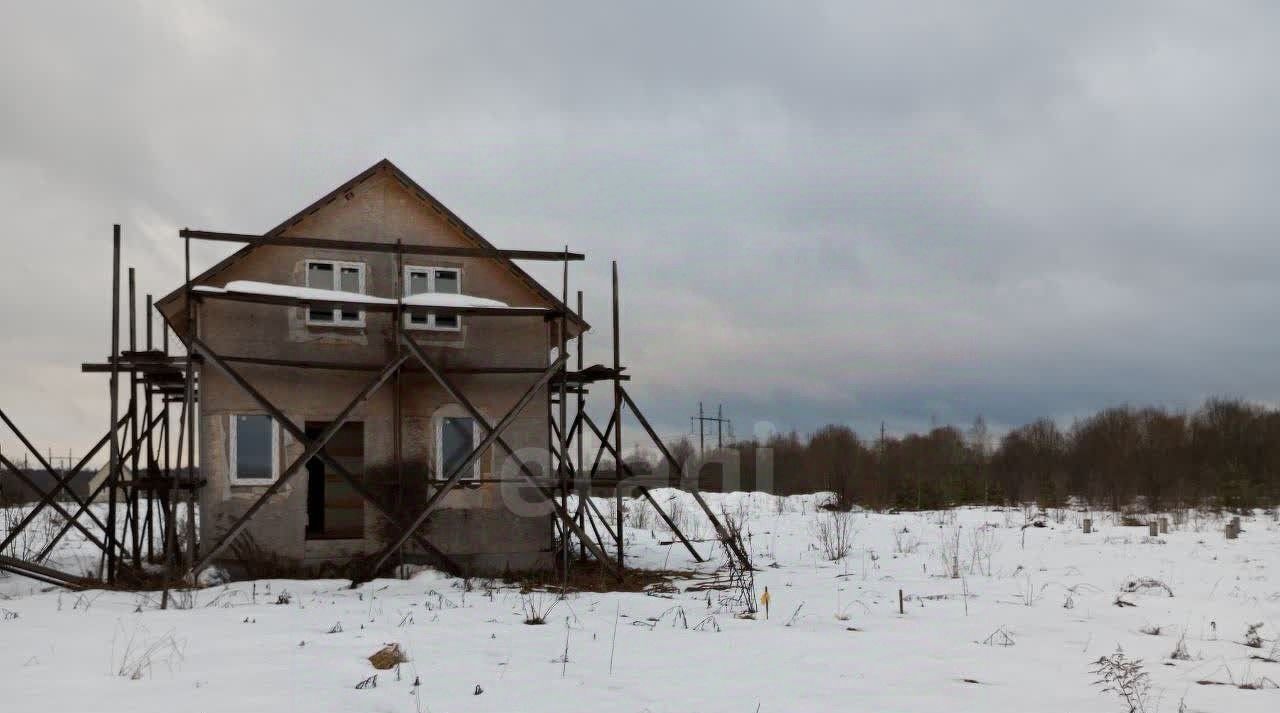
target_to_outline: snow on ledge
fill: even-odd
[[[230,281],[223,287],[201,285],[191,288],[196,292],[222,294],[235,293],[282,297],[295,299],[377,305],[394,305],[398,303],[408,307],[470,308],[510,308],[507,303],[492,299],[461,294],[443,293],[427,293],[410,296],[399,301],[392,299],[351,292],[244,280]],[[536,312],[544,310],[537,307],[516,307],[520,309]]]
[[[423,293],[404,298],[401,302],[406,306],[413,307],[440,307],[463,308],[508,308],[508,304],[497,300],[460,294],[446,293]]]
[[[396,304],[395,300],[346,291],[304,287],[253,281],[237,280],[229,282],[222,288],[203,286],[192,287],[193,291],[213,293],[228,293],[251,294],[322,301],[388,305]]]

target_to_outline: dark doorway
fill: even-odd
[[[308,475],[306,539],[352,539],[364,537],[364,515],[363,500],[347,482],[318,458],[312,458],[306,465]],[[349,422],[344,424],[327,444],[325,450],[359,480],[364,479],[363,422]],[[324,422],[307,422],[305,430],[308,438],[313,440],[329,425]]]

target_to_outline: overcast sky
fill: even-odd
[[[666,433],[686,432],[698,401],[722,403],[740,435],[762,422],[804,433],[825,422],[845,422],[870,435],[883,419],[895,433],[984,415],[997,429],[1047,415],[1062,421],[1121,402],[1191,408],[1213,393],[1280,402],[1280,275],[1279,3],[982,1],[926,3],[634,3],[631,11],[605,3],[179,3],[25,3],[6,9],[0,28],[0,289],[0,405],[42,448],[81,451],[106,429],[106,379],[79,373],[79,362],[104,358],[108,347],[110,227],[124,225],[126,262],[138,267],[140,292],[166,293],[181,281],[181,226],[254,233],[265,230],[384,156],[391,159],[499,246],[579,250],[589,259],[572,267],[575,285],[586,289],[594,360],[606,360],[609,260],[621,261],[624,354],[637,398]],[[211,243],[195,252],[198,270],[235,248]]]

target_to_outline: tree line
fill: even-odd
[[[1009,504],[1035,502],[1044,507],[1058,507],[1072,500],[1096,507],[1118,510],[1134,506],[1156,509],[1196,506],[1232,508],[1271,507],[1280,502],[1280,411],[1240,399],[1211,398],[1193,412],[1123,406],[1107,409],[1064,428],[1049,419],[1041,419],[994,437],[981,416],[965,429],[950,425],[902,436],[875,434],[868,438],[843,425],[827,425],[803,438],[794,432],[732,443],[732,452],[708,454],[698,472],[703,489],[768,490],[780,494],[832,491],[843,506],[857,505],[877,509],[930,509],[969,504]],[[634,472],[650,472],[658,466],[652,457],[638,451],[626,459]],[[695,449],[687,438],[666,444],[677,460],[693,457]],[[725,482],[725,460],[738,462],[739,482]],[[759,471],[771,461],[772,483]]]

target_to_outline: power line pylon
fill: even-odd
[[[707,423],[714,423],[716,432],[716,449],[724,448],[724,435],[727,429],[731,440],[733,436],[732,420],[724,417],[722,404],[717,404],[717,412],[715,416],[705,415],[703,403],[699,401],[698,415],[691,418],[691,422],[698,435],[699,447],[699,455],[705,453],[705,441],[708,427]]]

